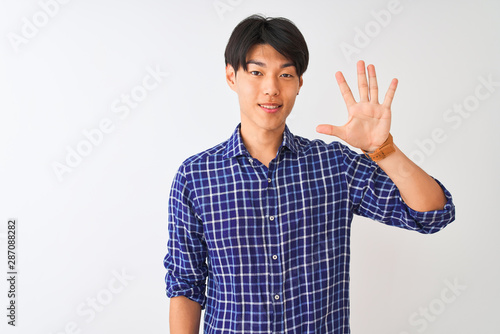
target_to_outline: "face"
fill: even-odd
[[[241,129],[248,134],[265,131],[281,134],[285,127],[285,122],[293,107],[302,83],[302,78],[298,77],[293,63],[267,44],[253,46],[249,51],[246,58],[247,64],[247,72],[240,68],[236,73],[230,64],[226,68],[226,78],[229,85],[238,95],[240,107],[241,121]]]

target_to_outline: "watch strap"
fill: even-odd
[[[391,154],[395,152],[395,148],[393,144],[393,138],[391,134],[389,132],[389,135],[385,142],[378,148],[373,152],[370,153],[367,151],[362,150],[365,155],[370,159],[375,162],[377,162],[385,158]]]

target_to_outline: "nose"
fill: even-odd
[[[277,78],[272,77],[268,77],[263,83],[263,94],[271,96],[275,96],[279,95],[280,91],[279,88],[279,84]]]

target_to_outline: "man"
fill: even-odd
[[[168,252],[165,258],[167,293],[170,298],[170,333],[198,333],[201,309],[205,308],[204,333],[349,333],[349,280],[350,226],[354,213],[388,224],[424,233],[435,233],[454,220],[454,208],[450,193],[440,184],[408,159],[393,142],[390,134],[391,104],[398,82],[393,79],[383,102],[379,103],[375,69],[372,64],[367,67],[368,81],[364,61],[357,64],[360,101],[356,102],[342,74],[335,74],[349,113],[348,122],[343,126],[319,125],[316,131],[338,137],[366,153],[358,154],[338,142],[326,143],[294,136],[285,124],[300,90],[308,61],[308,51],[303,36],[293,23],[285,19],[251,16],[240,23],[232,33],[225,52],[227,84],[238,94],[241,122],[229,140],[188,159],[181,165],[173,183],[169,205],[169,231]]]

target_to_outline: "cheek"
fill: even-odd
[[[238,90],[239,101],[250,103],[255,102],[255,98],[258,96],[256,87],[254,85],[242,84],[244,85],[239,85]]]
[[[287,97],[287,99],[286,99],[288,103],[289,104],[293,105],[294,104],[297,97],[298,89],[292,89],[288,92]]]

